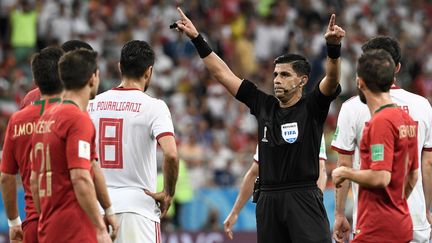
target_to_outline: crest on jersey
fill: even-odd
[[[290,123],[282,124],[281,127],[281,134],[284,140],[289,143],[293,143],[297,140],[298,136],[298,126],[297,122],[292,122],[294,123]]]

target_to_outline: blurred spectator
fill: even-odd
[[[27,0],[20,0],[19,4],[11,12],[10,18],[11,30],[11,46],[13,47],[15,58],[18,64],[23,63],[35,49],[36,45],[37,37],[37,19],[38,13],[34,6]]]

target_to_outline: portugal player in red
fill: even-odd
[[[385,50],[375,50],[364,53],[359,59],[357,70],[359,95],[362,102],[367,104],[372,117],[365,127],[363,133],[360,147],[361,169],[357,170],[342,166],[334,170],[332,174],[334,183],[338,188],[345,178],[359,184],[359,198],[356,233],[353,242],[379,242],[383,243],[408,242],[413,239],[413,227],[407,200],[417,180],[418,159],[417,146],[417,125],[408,114],[394,104],[390,97],[389,90],[393,82],[395,65],[390,55]]]
[[[111,242],[102,217],[99,213],[94,185],[90,174],[91,162],[91,150],[94,145],[95,129],[86,111],[88,100],[95,97],[99,83],[99,73],[96,60],[98,53],[88,50],[80,49],[65,54],[59,61],[59,73],[66,90],[62,104],[53,107],[42,116],[38,122],[39,130],[33,137],[33,154],[32,175],[37,179],[32,182],[32,192],[36,205],[40,205],[39,236],[40,242]],[[33,191],[34,185],[37,190]]]
[[[23,238],[24,242],[38,242],[37,235],[38,219],[38,215],[32,199],[30,188],[30,165],[29,156],[31,148],[31,139],[33,134],[39,131],[41,127],[36,125],[39,118],[45,111],[54,104],[60,102],[60,96],[63,90],[63,84],[58,77],[57,64],[63,53],[62,49],[54,47],[47,47],[33,57],[31,64],[34,79],[36,84],[42,93],[42,99],[35,102],[31,105],[20,111],[15,113],[11,118],[8,125],[3,151],[2,163],[0,168],[2,173],[1,178],[2,194],[5,205],[6,212],[9,220],[10,232],[10,240],[18,240]],[[16,185],[16,174],[19,172],[21,176],[25,193],[25,206],[26,217],[21,227],[21,221],[18,215]]]

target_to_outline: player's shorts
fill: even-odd
[[[134,213],[117,213],[117,218],[119,225],[119,229],[117,237],[114,243],[162,243],[161,238],[160,223],[151,220],[141,215]]]
[[[409,243],[429,243],[430,234],[431,232],[431,228],[426,228],[428,229],[418,230],[414,230],[413,236],[413,240]]]
[[[315,182],[305,185],[297,185],[292,187],[274,188],[268,188],[261,186],[261,193],[256,207],[257,229],[258,243],[331,243],[331,238],[328,219],[326,213],[323,203],[323,192],[317,187]]]
[[[22,225],[23,235],[24,233],[23,243],[38,243],[38,219],[36,218],[37,219],[31,220],[29,221],[25,220]]]

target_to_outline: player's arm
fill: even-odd
[[[327,161],[323,159],[319,159],[319,177],[317,181],[317,185],[321,190],[323,193],[326,187],[327,181],[327,175],[325,163]]]
[[[335,221],[333,229],[333,237],[336,242],[343,242],[349,239],[350,230],[350,226],[348,221],[345,215],[345,206],[347,197],[349,190],[350,185],[350,181],[347,180],[341,183],[339,187],[335,189]],[[352,164],[353,156],[351,155],[344,154],[338,153],[337,167],[343,166],[347,167],[352,168]]]
[[[369,169],[365,170],[356,170],[343,166],[335,169],[332,174],[334,183],[336,187],[340,187],[341,183],[346,180],[350,180],[358,184],[363,187],[370,188],[384,188],[390,183],[391,179],[391,172],[384,170],[373,170]]]
[[[115,216],[115,212],[110,199],[107,188],[104,176],[99,164],[96,160],[92,160],[92,167],[94,174],[94,182],[97,199],[104,210],[105,211],[104,220],[107,226],[111,226],[112,228],[111,237],[113,241],[116,237],[119,227]]]
[[[93,179],[95,187],[97,199],[104,210],[105,210],[111,207],[112,205],[108,192],[104,176],[99,164],[96,160],[92,160],[92,167],[94,175],[94,179]]]
[[[23,240],[23,233],[21,225],[21,220],[19,216],[17,204],[16,175],[4,173],[2,173],[0,181],[2,193],[3,200],[6,212],[8,218],[9,232],[9,236],[12,242],[16,240],[20,242]]]
[[[328,26],[327,30],[324,37],[325,37],[327,45],[327,50],[328,56],[326,60],[326,75],[320,83],[319,88],[322,93],[327,96],[330,96],[336,92],[338,85],[340,81],[340,48],[341,41],[345,35],[345,32],[342,28],[335,24],[335,14],[332,14]]]
[[[5,172],[1,173],[1,187],[3,200],[7,216],[10,220],[15,219],[19,216],[18,212],[17,199],[17,193],[16,186],[17,188],[16,179],[16,175],[4,173]]]
[[[150,196],[154,198],[159,204],[161,212],[161,218],[164,217],[170,206],[173,197],[175,192],[175,188],[178,176],[179,165],[178,160],[177,150],[174,136],[169,135],[159,138],[158,142],[163,152],[164,159],[163,163],[163,167],[164,187],[162,192],[153,193],[147,190],[145,192]]]
[[[413,170],[408,173],[406,183],[405,181],[405,186],[404,190],[406,199],[408,199],[408,198],[413,190],[415,186],[418,179],[418,169],[414,170]]]
[[[426,208],[426,213],[428,217],[429,223],[432,223],[432,217],[430,211],[432,204],[432,151],[423,150],[422,154],[421,163],[422,181],[424,194],[425,198]]]
[[[193,24],[190,19],[188,19],[181,9],[177,8],[180,15],[181,19],[176,22],[178,30],[184,32],[192,41],[201,57],[205,65],[211,74],[234,96],[236,95],[242,81],[240,78],[235,75],[222,59],[213,52],[211,50],[207,43],[201,36]]]
[[[323,193],[325,189],[327,182],[327,175],[326,166],[325,164],[327,159],[326,150],[326,144],[325,140],[324,135],[322,135],[321,140],[320,146],[319,161],[319,177],[317,181],[317,185],[321,190]]]
[[[247,172],[242,182],[239,193],[237,197],[234,205],[231,211],[225,220],[224,223],[225,232],[232,241],[233,237],[232,228],[237,221],[238,215],[245,204],[251,197],[253,192],[254,183],[259,171],[259,166],[257,162],[253,162],[252,165]]]
[[[70,170],[70,176],[74,191],[78,202],[81,207],[86,213],[94,225],[97,231],[100,232],[107,231],[103,220],[100,214],[98,209],[95,189],[90,173],[87,169],[76,168]]]

